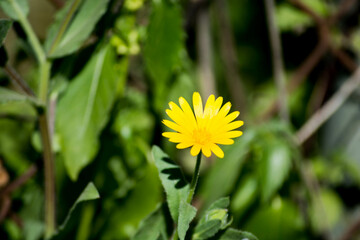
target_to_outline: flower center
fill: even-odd
[[[200,145],[204,145],[208,143],[210,141],[211,135],[207,130],[203,129],[195,129],[193,132],[193,136],[194,142]]]

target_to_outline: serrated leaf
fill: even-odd
[[[194,236],[193,234],[193,239],[196,240],[208,239],[209,238],[215,235],[220,229],[221,221],[217,219],[213,220],[207,221],[202,224],[196,226]]]
[[[228,221],[228,210],[226,209],[230,203],[229,197],[221,198],[210,205],[210,206],[205,212],[201,218],[199,222],[195,228],[194,239],[205,239],[209,238],[213,236],[222,229],[224,229],[230,225],[232,221]]]
[[[230,203],[230,201],[229,197],[224,197],[222,198],[221,198],[217,200],[209,206],[208,210],[206,211],[210,211],[216,209],[224,209],[228,207]]]
[[[67,5],[58,13],[52,26],[50,27],[45,44],[45,48],[49,57],[56,58],[65,56],[74,52],[80,48],[83,43],[89,36],[93,30],[97,22],[106,11],[109,0],[104,0],[100,1],[96,0],[84,0],[76,14],[71,16],[71,13],[74,14],[81,1],[77,0],[73,0],[72,2],[69,1]],[[66,29],[64,33],[62,35],[62,29]],[[71,19],[71,22],[66,21],[65,19]]]
[[[291,166],[291,152],[288,146],[284,143],[278,140],[270,139],[267,144],[262,160],[259,167],[260,169],[260,174],[261,196],[263,201],[268,201],[273,195],[280,187],[283,183],[290,170]]]
[[[154,1],[152,12],[149,25],[147,29],[147,37],[145,43],[144,51],[145,65],[148,72],[155,87],[156,101],[157,99],[156,106],[161,107],[167,92],[166,89],[168,87],[167,82],[175,66],[179,61],[179,54],[182,47],[183,41],[182,16],[180,9],[176,4],[169,3],[169,1]]]
[[[152,149],[153,158],[155,159],[155,164],[158,170],[161,182],[165,190],[167,198],[167,202],[169,207],[170,213],[175,223],[178,223],[179,215],[180,204],[182,200],[186,200],[188,195],[189,189],[189,184],[185,181],[182,173],[180,167],[173,162],[159,147],[155,146]]]
[[[238,230],[236,229],[230,228],[226,230],[225,233],[220,236],[219,240],[257,240],[259,239],[252,234],[248,232]]]
[[[88,184],[80,195],[75,202],[71,208],[63,223],[59,228],[60,231],[64,229],[66,229],[65,228],[67,224],[70,219],[73,212],[80,203],[87,201],[98,199],[100,198],[100,196],[95,186],[92,182],[88,183]]]
[[[29,9],[28,0],[1,0],[0,2],[0,6],[5,13],[10,17],[15,20],[19,20],[20,17],[25,17],[28,15],[29,11]]]
[[[179,217],[177,229],[180,240],[184,240],[190,224],[196,215],[197,209],[190,204],[188,203],[184,200],[183,199],[180,203],[179,212]]]
[[[12,21],[10,20],[4,19],[0,19],[0,47],[2,46],[6,36],[12,24]]]
[[[89,61],[82,72],[70,83],[66,90],[64,95],[59,101],[57,111],[56,124],[60,140],[61,149],[64,156],[64,161],[67,172],[72,180],[76,180],[81,169],[91,162],[98,150],[99,144],[98,136],[108,120],[110,111],[114,101],[119,80],[118,75],[123,73],[117,73],[115,66],[115,57],[111,47],[103,47],[100,51],[95,54]]]
[[[132,238],[132,240],[154,239],[158,239],[156,238],[163,236],[166,240],[166,221],[164,215],[164,207],[160,205],[158,208],[145,219],[142,221],[136,233]]]

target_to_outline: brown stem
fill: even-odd
[[[215,79],[213,71],[212,60],[213,60],[212,45],[210,29],[210,22],[208,9],[202,8],[198,14],[197,19],[197,45],[199,60],[200,88],[203,96],[208,96],[212,94],[216,94]]]
[[[324,106],[315,113],[300,129],[296,134],[297,141],[299,145],[303,144],[314,132],[318,130],[320,126],[334,114],[347,99],[357,88],[360,84],[360,66],[355,72],[341,87],[324,105]]]
[[[15,190],[22,186],[25,183],[32,177],[34,176],[37,171],[37,168],[35,164],[34,164],[29,167],[29,168],[25,173],[15,180],[8,185],[1,191],[0,196],[1,197],[5,195],[7,195],[11,193]]]
[[[285,86],[285,77],[283,60],[282,55],[282,50],[280,36],[278,29],[275,22],[275,14],[274,16],[275,7],[274,0],[265,0],[265,7],[267,19],[268,29],[270,39],[272,54],[273,72],[278,94],[278,105],[280,109],[280,115],[283,121],[288,122],[289,118],[287,98],[287,92]]]
[[[8,196],[6,196],[2,198],[0,213],[0,223],[5,220],[5,219],[9,212],[11,207],[11,198]]]
[[[25,93],[30,96],[35,96],[34,92],[32,90],[27,84],[25,80],[21,78],[21,76],[16,72],[14,68],[7,63],[4,68],[5,71],[10,78],[15,84],[16,85]]]
[[[357,65],[347,54],[347,53],[340,49],[337,49],[333,47],[332,46],[331,50],[335,57],[351,72],[355,71],[357,67]]]
[[[58,9],[61,9],[64,5],[64,1],[62,0],[49,0],[52,4],[53,5]]]
[[[356,2],[356,0],[342,0],[342,1],[338,7],[337,6],[338,11],[329,18],[329,24],[332,25],[340,18],[348,12],[353,6]]]
[[[353,239],[353,236],[360,231],[360,217],[357,217],[348,228],[344,231],[343,235],[338,239],[340,240],[349,240]]]
[[[224,63],[226,77],[227,83],[234,105],[235,109],[241,109],[242,113],[246,111],[246,103],[243,84],[242,83],[238,68],[237,51],[236,46],[233,35],[232,28],[228,15],[228,9],[227,2],[222,0],[216,0],[215,3],[216,10],[215,13],[218,18],[218,28],[220,44],[220,51],[222,59]]]

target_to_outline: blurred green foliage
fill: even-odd
[[[360,129],[360,94],[358,89],[309,141],[299,147],[295,138],[297,129],[337,90],[350,74],[342,62],[329,52],[305,77],[305,81],[289,97],[290,122],[286,123],[272,115],[270,120],[263,116],[278,96],[271,68],[271,54],[263,1],[237,0],[220,1],[160,0],[70,0],[60,7],[50,6],[54,19],[45,19],[47,36],[39,37],[44,57],[51,65],[50,82],[46,92],[50,100],[46,104],[38,100],[41,68],[37,61],[37,51],[30,36],[21,21],[26,21],[29,28],[34,28],[33,16],[44,16],[36,6],[46,1],[0,0],[0,45],[0,104],[0,239],[42,239],[46,227],[44,221],[44,180],[42,155],[43,149],[38,118],[46,110],[48,114],[55,160],[56,202],[58,229],[53,239],[127,239],[142,240],[170,239],[175,226],[181,239],[338,239],[346,233],[347,228],[358,221],[360,196]],[[227,63],[223,59],[221,35],[226,33],[221,23],[221,14],[226,15],[235,46],[224,46],[236,56],[234,67],[239,74],[246,94],[246,112],[239,108],[241,119],[245,119],[244,134],[231,146],[222,146],[226,156],[222,159],[203,159],[200,179],[193,206],[185,202],[195,161],[188,150],[179,150],[160,135],[166,129],[161,123],[170,100],[176,102],[181,95],[190,102],[193,91],[200,91],[201,81],[212,84],[201,78],[202,64],[200,56],[199,35],[204,34],[198,20],[203,11],[208,12],[210,46],[211,66],[207,66],[215,78],[214,89],[228,101],[235,101],[231,97],[232,86],[226,79]],[[319,39],[316,23],[310,15],[294,6],[290,1],[276,1],[275,15],[282,39],[286,75],[289,80],[307,59]],[[360,43],[359,20],[360,4],[356,3],[331,27],[330,42],[359,62]],[[339,1],[303,0],[304,4],[321,18],[328,18],[336,12]],[[35,96],[28,96],[9,76],[9,67],[13,68],[35,92]],[[34,165],[38,172],[8,194],[6,189]],[[218,8],[215,1],[221,2],[226,7]]]

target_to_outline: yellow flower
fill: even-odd
[[[200,94],[197,92],[193,92],[193,103],[194,113],[187,101],[182,97],[179,98],[180,107],[173,102],[168,103],[170,108],[166,110],[167,115],[175,122],[167,120],[162,121],[165,125],[177,132],[165,132],[161,135],[168,138],[170,142],[178,143],[176,147],[180,149],[191,147],[191,154],[194,156],[198,155],[201,150],[206,157],[210,157],[212,152],[220,158],[224,158],[224,153],[217,144],[230,145],[234,143],[233,139],[242,135],[241,131],[234,130],[243,125],[243,121],[234,121],[240,113],[237,111],[228,114],[232,103],[228,102],[222,107],[223,98],[219,96],[216,100],[214,95],[210,95],[203,111],[203,106]]]

